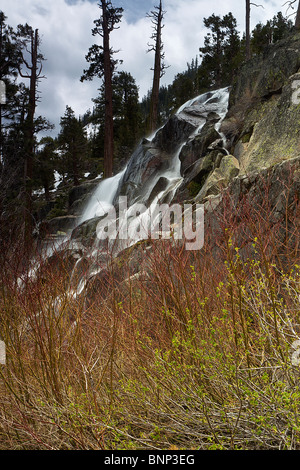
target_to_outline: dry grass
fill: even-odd
[[[26,279],[22,289],[16,284],[15,263],[2,263],[0,309],[1,338],[6,342],[7,364],[0,366],[0,449],[293,449],[300,449],[300,413],[299,367],[291,360],[298,355],[292,344],[299,336],[300,262],[295,240],[299,239],[299,227],[290,221],[287,209],[283,233],[272,219],[272,211],[265,205],[254,208],[245,200],[235,217],[229,199],[216,231],[207,231],[205,247],[200,252],[186,252],[181,245],[159,240],[145,254],[144,265],[147,275],[131,276],[129,264],[126,280],[117,282],[116,267],[106,272],[104,296],[101,282],[79,297],[72,296],[66,288],[71,271],[48,266],[37,280]],[[127,262],[123,260],[122,272],[126,274]]]

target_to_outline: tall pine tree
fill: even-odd
[[[88,69],[84,71],[80,81],[91,80],[95,77],[103,78],[105,91],[105,123],[104,146],[104,177],[108,177],[112,176],[113,170],[114,143],[113,130],[113,109],[112,86],[112,79],[115,67],[118,62],[113,59],[113,52],[110,46],[110,35],[113,30],[117,28],[117,24],[121,21],[123,9],[113,7],[111,0],[101,0],[99,6],[101,10],[100,18],[94,21],[95,26],[92,30],[93,36],[99,35],[102,39],[102,45],[94,44],[89,50],[86,59],[90,65]]]
[[[201,68],[206,72],[210,79],[211,85],[218,87],[225,85],[229,85],[232,81],[233,75],[239,65],[242,61],[241,53],[241,44],[237,29],[237,22],[231,12],[222,17],[212,14],[209,18],[204,18],[204,25],[211,31],[204,37],[204,46],[199,49],[202,56]]]
[[[72,179],[74,187],[75,186],[79,185],[84,169],[85,158],[87,153],[87,140],[85,132],[81,123],[75,116],[74,112],[71,107],[67,106],[64,116],[60,120],[61,129],[57,139],[60,160],[59,169],[61,173],[67,175],[67,177]]]

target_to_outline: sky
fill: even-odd
[[[12,27],[27,23],[34,28],[38,28],[42,40],[41,51],[46,59],[43,66],[43,74],[47,77],[39,82],[40,99],[36,113],[46,118],[56,126],[51,135],[56,135],[60,129],[59,122],[65,111],[67,105],[73,109],[77,117],[93,107],[92,98],[97,97],[101,82],[97,77],[91,82],[80,82],[81,75],[88,66],[85,57],[90,46],[96,42],[101,43],[101,38],[91,36],[91,30],[94,26],[93,21],[98,18],[100,11],[97,0],[1,0],[0,8],[7,17],[6,23]],[[242,35],[245,28],[245,2],[241,0],[223,0],[218,2],[210,0],[163,0],[163,8],[165,12],[162,36],[167,70],[160,84],[165,85],[171,84],[175,76],[186,69],[189,62],[199,54],[199,47],[203,46],[204,37],[208,31],[203,24],[203,19],[213,14],[223,16],[230,11],[237,20],[238,30]],[[152,32],[151,21],[146,15],[158,4],[158,0],[112,0],[113,6],[124,8],[123,17],[118,29],[111,33],[111,46],[120,52],[114,56],[124,62],[117,68],[132,74],[139,88],[140,99],[146,95],[152,83],[153,52],[147,52]],[[264,23],[280,11],[285,15],[286,7],[283,0],[258,0],[263,7],[251,7],[251,29],[260,21]],[[289,14],[294,12],[289,10]]]

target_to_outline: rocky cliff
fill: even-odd
[[[266,49],[264,56],[255,57],[241,68],[232,87],[227,90],[213,91],[192,100],[168,120],[166,124],[152,137],[141,142],[132,156],[118,181],[118,186],[114,195],[114,203],[119,195],[126,195],[130,204],[142,202],[149,206],[156,198],[161,197],[161,202],[185,202],[204,203],[207,214],[206,221],[210,224],[224,213],[224,195],[230,196],[233,211],[239,212],[239,201],[246,197],[254,206],[265,197],[272,213],[274,226],[281,220],[284,226],[299,224],[300,106],[300,34],[295,34]],[[75,227],[70,238],[91,247],[96,238],[96,227],[100,217],[94,216]],[[77,204],[73,192],[71,218],[81,217],[84,206]],[[50,223],[57,230],[65,230],[54,220]],[[85,189],[77,188],[81,200]],[[287,216],[286,207],[290,210]]]

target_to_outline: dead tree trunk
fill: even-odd
[[[246,0],[246,60],[249,60],[251,57],[250,34],[250,13],[251,7],[250,0]]]
[[[152,19],[153,27],[154,31],[151,37],[154,41],[154,45],[150,45],[149,51],[154,51],[155,55],[154,64],[154,69],[152,90],[151,94],[150,107],[149,122],[148,129],[151,134],[158,126],[158,112],[159,96],[160,80],[164,73],[165,65],[163,62],[164,57],[162,39],[162,33],[164,13],[165,13],[162,8],[162,1],[160,0],[159,6],[154,8],[158,11],[152,11],[150,14],[146,15]]]
[[[300,30],[300,0],[299,0],[297,12],[296,17],[295,24],[295,28],[298,30]]]
[[[23,55],[23,63],[29,71],[29,74],[24,74],[20,69],[19,72],[22,78],[29,78],[30,82],[29,91],[29,98],[24,133],[24,190],[25,194],[24,215],[24,238],[25,246],[30,246],[32,238],[33,221],[32,218],[32,185],[33,173],[34,151],[34,145],[35,131],[34,118],[36,107],[36,103],[37,83],[40,76],[42,68],[40,64],[42,57],[38,52],[39,41],[38,28],[34,32],[31,27],[27,29],[27,38],[29,35],[30,56],[31,64],[29,64]]]

